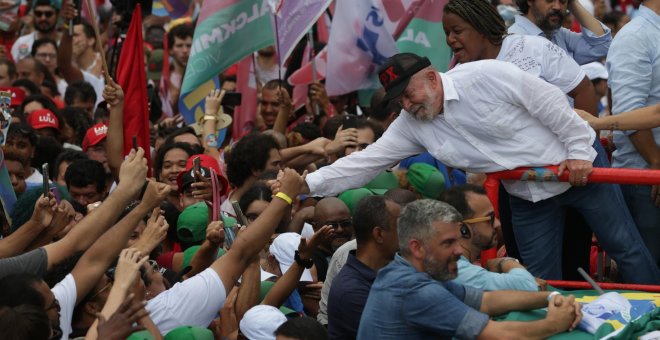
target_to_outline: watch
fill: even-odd
[[[510,257],[503,257],[498,263],[498,269],[501,274],[503,271],[503,263],[509,261],[514,261],[518,263],[520,263],[518,259]]]
[[[294,254],[294,259],[297,264],[307,269],[311,268],[313,265],[314,264],[312,259],[307,259],[305,260],[300,257],[298,250],[296,250]]]

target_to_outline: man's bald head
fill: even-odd
[[[342,245],[353,238],[353,228],[352,221],[349,209],[344,202],[335,197],[328,197],[319,201],[315,208],[314,225],[315,231],[325,225],[330,225],[334,228],[335,235],[329,240],[328,244],[324,245],[327,250],[333,252]]]

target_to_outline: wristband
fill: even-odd
[[[283,192],[279,191],[275,196],[285,201],[288,205],[292,205],[293,202],[292,198]]]
[[[503,257],[498,263],[498,269],[501,274],[503,271],[503,263],[509,261],[514,261],[518,263],[520,262],[515,258],[509,257]]]
[[[555,291],[551,292],[547,297],[547,301],[550,302],[553,298],[553,297],[557,295],[562,295],[559,292]]]
[[[314,264],[312,259],[301,259],[299,254],[298,250],[295,250],[294,255],[294,259],[297,264],[307,269],[311,268],[313,265]]]
[[[217,117],[213,115],[208,115],[208,114],[203,116],[202,122],[205,122],[209,120],[217,120]]]

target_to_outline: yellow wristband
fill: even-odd
[[[287,204],[292,205],[293,201],[291,197],[290,197],[286,194],[283,192],[278,192],[275,196],[285,201]]]

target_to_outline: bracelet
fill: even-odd
[[[212,115],[204,115],[202,121],[204,122],[210,120],[217,120],[218,118],[216,116]]]
[[[293,202],[292,198],[283,192],[279,191],[275,196],[285,201],[288,205],[292,205]]]
[[[295,250],[294,255],[294,259],[297,264],[307,269],[311,268],[313,265],[314,264],[312,259],[304,259],[300,258],[300,256],[298,250]]]
[[[561,295],[562,294],[557,291],[554,291],[550,293],[547,297],[547,301],[550,302],[553,298],[553,297],[557,295]]]

